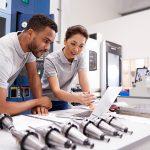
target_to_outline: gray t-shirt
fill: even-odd
[[[58,100],[54,95],[52,92],[51,88],[47,79],[48,77],[57,76],[58,78],[60,89],[64,90],[69,92],[71,90],[71,86],[76,75],[80,69],[86,69],[87,67],[86,63],[85,62],[84,56],[82,54],[78,56],[74,59],[72,63],[69,62],[64,55],[63,51],[61,49],[60,51],[56,51],[52,53],[51,53],[45,58],[44,65],[44,72],[42,78],[42,82],[43,94],[50,97],[53,101],[57,101]]]
[[[32,53],[30,52],[24,53],[24,52],[21,47],[18,39],[17,32],[13,32],[6,35],[1,38],[0,39],[0,87],[5,88],[7,89],[14,81],[19,74],[23,67],[24,67],[25,63],[36,61],[36,59]]]

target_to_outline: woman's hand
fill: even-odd
[[[90,108],[94,108],[93,104],[93,100],[96,99],[96,96],[93,96],[95,95],[88,92],[79,92],[81,93],[76,93],[77,95],[77,102],[90,107]]]

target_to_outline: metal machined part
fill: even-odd
[[[0,114],[0,128],[2,129],[6,129],[11,130],[9,129],[14,128],[13,121],[10,115],[6,114]]]
[[[94,119],[93,122],[95,125],[105,133],[108,135],[115,136],[120,136],[118,137],[122,138],[123,134],[119,133],[114,127],[109,124],[102,118],[97,117],[97,118]]]
[[[50,126],[47,128],[37,128],[29,127],[33,129],[41,135],[44,139],[46,144],[50,147],[60,147],[69,148],[76,149],[76,145],[72,143],[72,141],[65,137],[60,133],[59,129],[58,129],[54,127]]]
[[[123,131],[121,132],[132,134],[133,132],[134,131],[129,131],[128,128],[129,127],[127,127],[117,118],[113,116],[108,116],[110,117],[106,117],[105,120],[106,122],[118,130]]]
[[[105,135],[105,133],[100,130],[100,129],[95,126],[93,122],[87,119],[83,119],[85,120],[82,120],[79,124],[81,128],[83,133],[88,136],[92,138],[93,138],[106,141],[107,142],[111,141],[110,140],[110,138],[106,138]]]
[[[62,125],[59,124],[58,126],[61,126],[61,131],[65,136],[66,137],[68,138],[75,143],[82,145],[88,146],[88,147],[92,148],[94,147],[94,143],[91,143],[88,137],[87,137],[79,131],[77,126],[73,123],[71,122],[67,122],[69,123],[66,123]]]
[[[18,140],[20,144],[21,150],[35,150],[33,149],[40,150],[47,150],[49,149],[48,146],[47,146],[39,140],[38,135],[34,132],[29,131],[23,132],[22,132],[15,130],[12,129],[11,132],[14,137]]]

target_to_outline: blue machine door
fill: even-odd
[[[26,14],[19,12],[17,12],[17,28],[16,26],[17,31],[21,31],[24,30],[25,26],[26,27],[28,20],[35,14]],[[49,14],[45,14],[46,16],[53,20],[54,20],[54,14],[50,14],[49,16]]]
[[[26,27],[28,21],[32,16],[34,14],[26,14],[18,12],[17,13],[17,29],[16,27],[17,31],[21,31],[25,29],[24,28]]]

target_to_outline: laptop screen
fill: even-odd
[[[106,91],[100,100],[95,104],[95,108],[90,116],[90,119],[94,118],[95,116],[99,116],[98,117],[107,112],[111,106],[114,102],[117,97],[122,89],[122,87],[108,87]]]

